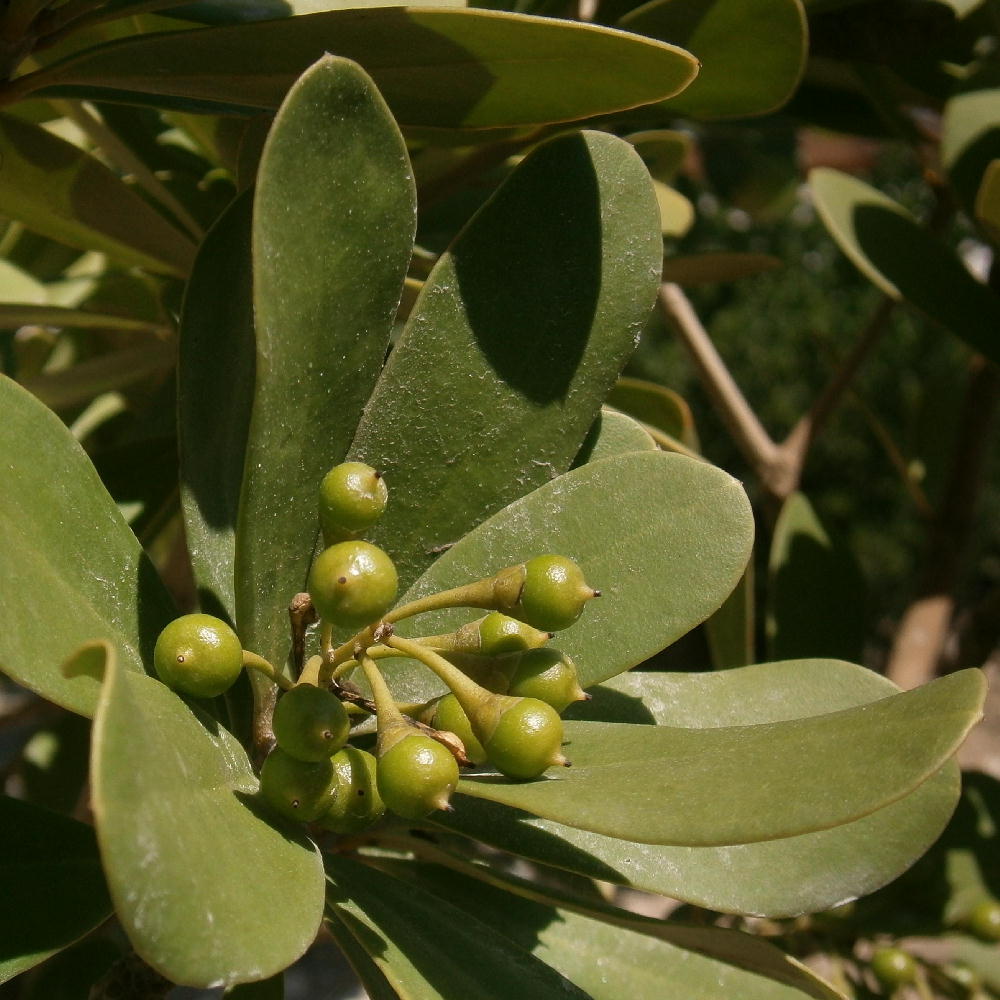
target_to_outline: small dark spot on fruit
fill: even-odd
[[[297,798],[292,800],[291,804],[292,808],[296,808],[295,809],[299,808],[300,802]]]
[[[340,576],[338,579],[338,583],[342,585],[347,583],[347,579],[345,576]]]
[[[178,654],[176,658],[177,662],[179,663],[183,663],[185,662],[185,658],[182,654]]]
[[[365,790],[359,788],[357,791],[357,795],[362,798],[365,794]]]

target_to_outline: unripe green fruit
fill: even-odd
[[[873,973],[882,986],[891,990],[915,982],[917,974],[917,966],[915,960],[907,953],[897,948],[881,948],[874,953],[871,960],[871,968]]]
[[[300,760],[310,762],[322,761],[330,757],[343,746],[349,735],[350,721],[346,710],[338,698],[329,691],[310,684],[300,684],[283,694],[278,701],[273,714],[273,731],[278,744],[287,754]]]
[[[448,801],[458,782],[459,774],[457,763],[451,753],[442,744],[418,732],[402,737],[378,758],[377,785],[386,807],[402,817],[414,820],[424,818],[435,810],[448,808]]]
[[[370,466],[359,462],[345,462],[336,466],[328,472],[321,482],[319,493],[319,515],[324,537],[328,543],[358,534],[376,523],[386,508],[388,495],[386,485],[380,474]]]
[[[483,655],[493,656],[519,652],[538,647],[551,638],[551,633],[539,631],[531,626],[494,610],[478,623],[480,642],[479,652]]]
[[[557,555],[544,555],[533,558],[526,563],[523,586],[513,612],[518,618],[540,629],[555,632],[569,627],[578,619],[586,602],[600,593],[586,583],[582,571],[576,563],[565,557]]]
[[[560,713],[570,704],[576,701],[585,700],[587,696],[580,686],[575,665],[567,655],[554,648],[540,648],[526,651],[518,658],[510,680],[507,694],[538,699],[548,704]]]
[[[317,820],[318,824],[325,829],[342,834],[356,833],[368,828],[385,814],[385,806],[377,787],[377,765],[374,755],[348,744],[330,759],[336,775],[337,793],[332,807]]]
[[[346,541],[329,547],[318,556],[309,574],[308,589],[315,608],[323,620],[348,629],[359,629],[380,619],[395,601],[398,587],[398,576],[393,562],[383,550],[365,541]]]
[[[473,732],[469,719],[454,694],[448,694],[439,700],[430,724],[436,729],[454,733],[464,744],[467,756],[473,763],[480,764],[486,761],[487,757],[485,750]]]
[[[538,778],[548,767],[566,762],[561,750],[563,735],[562,719],[550,705],[533,698],[504,699],[510,702],[500,714],[493,732],[483,743],[488,760],[504,774],[510,777],[525,779]]]
[[[176,619],[165,627],[158,637],[154,650],[154,667],[159,678],[172,689],[203,698],[214,697],[226,691],[241,673],[243,662],[241,642],[231,628],[223,620],[204,614],[189,614]]]
[[[260,778],[261,793],[269,804],[279,813],[287,818],[304,822],[316,820],[333,806],[337,792],[337,777],[329,758],[319,762],[305,762],[292,757],[280,748],[275,748],[266,759],[262,768]]]
[[[982,901],[973,908],[968,915],[967,920],[968,927],[972,934],[985,941],[995,942],[1000,940],[1000,902],[990,899]]]

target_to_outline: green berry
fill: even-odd
[[[172,689],[203,698],[213,697],[226,691],[241,673],[243,662],[241,642],[233,631],[223,620],[204,614],[189,614],[176,619],[165,627],[158,637],[154,650],[154,667],[159,678]]]
[[[585,700],[587,696],[580,686],[575,665],[567,655],[554,648],[538,648],[525,652],[518,658],[510,680],[507,694],[538,699],[550,705],[560,714],[570,704],[576,701]]]
[[[511,698],[504,701],[508,703],[500,713],[493,732],[483,743],[488,760],[504,774],[510,777],[525,779],[537,778],[550,766],[567,763],[561,752],[563,733],[562,721],[554,708],[544,702],[531,698]]]
[[[486,761],[487,755],[482,745],[474,734],[469,719],[454,694],[448,694],[439,700],[430,724],[436,729],[454,733],[464,744],[467,756],[473,763],[480,764]]]
[[[307,762],[296,759],[279,748],[274,748],[265,761],[260,774],[260,791],[265,799],[278,813],[287,818],[311,823],[333,807],[337,793],[337,776],[329,758],[319,762]]]
[[[544,555],[533,558],[526,563],[523,586],[513,611],[520,619],[540,629],[555,632],[569,627],[578,619],[586,602],[600,593],[586,583],[582,571],[576,563],[565,557],[557,555]]]
[[[300,684],[281,696],[275,708],[273,719],[273,731],[278,744],[287,754],[303,761],[314,762],[326,760],[339,750],[347,740],[350,728],[350,719],[341,701],[329,691],[310,684]]]
[[[329,547],[318,556],[309,574],[308,589],[315,608],[323,620],[348,629],[359,629],[380,619],[395,601],[398,587],[398,576],[393,562],[383,550],[365,541],[345,541]]]
[[[377,772],[378,789],[387,808],[405,818],[417,820],[425,817],[435,810],[448,808],[448,801],[458,782],[459,775],[457,763],[451,753],[440,743],[419,732],[404,736],[379,757]]]
[[[894,990],[901,986],[915,982],[917,974],[917,966],[915,960],[907,953],[901,949],[889,947],[877,950],[873,955],[871,961],[871,969],[876,978],[883,987],[890,990]]]
[[[336,774],[337,792],[332,808],[318,818],[319,826],[341,834],[357,833],[369,827],[385,814],[385,806],[377,787],[377,764],[373,755],[349,744],[333,756],[330,760]]]
[[[324,536],[328,542],[359,534],[376,523],[386,508],[388,495],[385,481],[375,469],[361,462],[345,462],[336,466],[328,472],[321,482],[319,493],[319,515]]]
[[[539,631],[533,627],[501,613],[494,611],[479,621],[478,628],[480,640],[479,652],[484,655],[493,656],[525,651],[542,645],[552,637],[551,633]]]
[[[1000,902],[988,898],[976,905],[970,912],[967,918],[968,927],[971,933],[982,940],[992,942],[1000,941]]]

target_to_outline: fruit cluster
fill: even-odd
[[[338,465],[325,476],[319,490],[319,515],[326,548],[314,561],[308,579],[309,596],[320,621],[320,654],[310,658],[294,684],[260,656],[244,649],[228,624],[204,614],[187,615],[169,624],[157,641],[153,663],[160,678],[176,690],[199,697],[213,697],[226,691],[245,667],[267,673],[283,690],[273,713],[274,746],[260,773],[261,794],[278,813],[343,834],[359,832],[378,820],[387,809],[408,819],[420,819],[436,809],[446,809],[459,780],[459,764],[489,764],[510,778],[533,779],[553,765],[565,764],[561,712],[574,701],[586,698],[570,657],[544,644],[578,619],[587,601],[600,594],[587,584],[578,565],[562,555],[541,555],[480,580],[393,608],[399,583],[393,562],[381,548],[359,538],[384,512],[388,497],[385,480],[370,466],[353,462]],[[434,672],[450,692],[423,705],[398,705],[377,662],[399,657],[415,659]],[[394,635],[393,623],[421,613],[454,607],[481,608],[490,613],[448,634],[409,639]],[[375,756],[350,742],[353,723],[365,721],[373,712],[376,718]],[[339,679],[360,667],[374,697],[348,697]],[[333,628],[352,630],[353,638],[336,647],[333,643]]]

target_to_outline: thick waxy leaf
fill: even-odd
[[[433,817],[438,823],[511,852],[586,875],[685,900],[716,910],[777,916],[820,911],[876,889],[898,875],[936,839],[953,808],[958,794],[958,768],[950,761],[941,771],[902,799],[859,820],[819,832],[759,843],[718,847],[677,847],[640,844],[579,830],[490,803],[464,804],[461,812]],[[806,717],[854,707],[894,694],[899,689],[879,675],[855,665],[831,660],[805,660],[754,666],[716,674],[626,673],[592,689],[593,701],[573,706],[567,715],[613,721],[697,727],[749,725]]]
[[[112,912],[92,827],[6,796],[0,796],[0,883],[4,891],[4,903],[0,911],[0,984],[33,966],[68,945],[102,922]]]
[[[360,942],[365,937],[366,928],[359,920],[343,910],[328,905],[325,917],[325,926],[340,949],[345,955],[367,994],[369,1000],[399,1000],[399,996]]]
[[[28,324],[64,328],[110,330],[149,334],[166,332],[164,327],[146,321],[123,316],[99,313],[84,310],[19,302],[0,303],[0,329],[14,329]]]
[[[819,168],[810,172],[810,184],[819,215],[842,250],[872,283],[893,299],[906,301],[959,336],[991,359],[1000,363],[1000,300],[967,271],[955,255],[926,230],[900,205],[862,181],[829,168]]]
[[[258,175],[253,224],[254,296],[257,349],[255,389],[237,531],[237,619],[243,643],[274,663],[284,663],[288,642],[287,605],[303,589],[317,529],[318,483],[331,466],[344,459],[360,413],[380,370],[411,252],[415,225],[415,193],[403,139],[371,80],[353,62],[326,56],[299,79],[276,118],[264,150]]]
[[[696,59],[680,48],[626,33],[590,25],[483,10],[381,8],[324,12],[272,21],[147,36],[91,49],[54,65],[22,84],[73,94],[145,95],[155,103],[215,104],[247,110],[276,108],[297,76],[326,51],[357,61],[370,73],[401,125],[481,128],[569,121],[618,111],[665,99],[685,88],[697,71]]]
[[[483,1000],[508,1000],[512,996],[563,997],[567,1000],[586,1000],[587,995],[529,952],[466,911],[388,875],[337,856],[325,858],[331,883],[328,893],[330,907],[344,912],[353,920],[347,924],[389,982],[403,996],[431,1000],[474,996]]]
[[[161,581],[79,444],[51,411],[10,380],[0,377],[0,462],[4,483],[0,496],[5,552],[0,564],[0,591],[3,595],[5,628],[0,629],[0,670],[46,698],[80,714],[92,715],[99,688],[92,676],[64,677],[58,667],[78,646],[99,636],[112,642],[125,669],[143,671],[143,663],[151,663],[152,646],[160,630],[175,614]]]
[[[568,469],[609,388],[632,351],[657,293],[661,248],[657,211],[646,169],[630,144],[602,132],[566,135],[545,144],[525,159],[467,226],[431,272],[365,412],[350,454],[384,471],[392,496],[387,512],[370,536],[395,558],[404,587],[425,569],[440,546],[456,541],[488,515]]]
[[[754,563],[752,559],[737,586],[715,614],[705,622],[705,632],[714,668],[720,670],[746,666],[753,663],[755,658]]]
[[[730,845],[794,836],[856,820],[905,796],[942,767],[980,716],[985,683],[981,672],[968,669],[922,687],[856,708],[816,717],[762,725],[699,729],[586,722],[567,722],[564,749],[574,766],[538,781],[517,784],[491,777],[464,778],[457,791],[509,805],[565,824],[639,842],[699,846]],[[816,761],[825,761],[822,782],[817,780]]]
[[[236,527],[254,379],[255,356],[250,251],[251,195],[243,194],[217,222],[202,244],[188,284],[182,314],[178,370],[179,436],[181,495],[187,542],[203,609],[235,619],[234,563]]]
[[[124,263],[174,275],[185,275],[194,255],[194,246],[104,165],[78,148],[28,121],[5,115],[0,117],[0,214],[24,223],[28,228],[73,247],[104,252]]]
[[[623,454],[638,451],[652,451],[657,449],[657,445],[639,423],[625,414],[604,405],[574,461],[574,467]]]
[[[211,733],[176,694],[155,679],[120,669],[112,655],[107,664],[94,729],[92,751],[93,802],[101,853],[116,911],[137,953],[151,966],[178,984],[207,987],[260,979],[278,973],[302,954],[314,938],[322,916],[324,883],[320,853],[300,831],[278,827],[262,814],[254,795],[258,783],[240,746],[220,727]]]
[[[394,6],[386,0],[254,0],[250,4],[243,0],[200,0],[192,4],[185,4],[181,9],[186,19],[207,24],[240,23],[275,19],[334,10]],[[423,0],[421,7],[466,7],[466,0]],[[122,5],[122,15],[127,15],[129,6],[143,0],[127,0]]]
[[[690,200],[673,188],[658,181],[654,180],[653,184],[659,210],[661,232],[666,237],[679,239],[687,233],[693,224],[695,216],[694,206]]]
[[[560,552],[578,561],[591,585],[602,590],[602,598],[588,602],[580,620],[557,637],[556,644],[575,659],[584,687],[631,668],[679,638],[716,609],[738,580],[750,552],[753,528],[750,507],[741,486],[721,470],[700,461],[656,451],[632,453],[583,466],[551,482],[504,509],[448,550],[405,596],[410,599],[475,580],[539,554]],[[440,683],[424,668],[403,662],[393,665],[389,678],[394,694],[404,700],[420,701],[440,691]],[[413,634],[437,634],[458,626],[473,615],[462,610],[420,617],[399,627]]]
[[[612,907],[599,898],[580,899],[514,876],[487,873],[469,866],[468,875],[429,865],[387,862],[392,874],[487,923],[567,977],[595,1000],[656,996],[677,1000],[755,1000],[800,1000],[804,997],[832,1000],[841,996],[794,960],[760,938],[712,927],[691,927],[655,920]],[[595,919],[574,911],[577,905],[591,911]]]
[[[1000,157],[1000,88],[973,89],[952,97],[945,106],[942,124],[941,157],[950,181],[966,210],[971,214],[982,179],[991,161]]]
[[[697,450],[698,440],[691,411],[684,399],[674,391],[648,381],[629,377],[621,377],[608,395],[608,403],[620,409],[644,423],[664,432],[689,447]]]
[[[770,655],[776,659],[812,656],[830,656],[854,661],[860,658],[865,637],[865,583],[853,554],[843,541],[832,539],[804,494],[794,493],[784,502],[774,530],[768,569],[769,574],[767,628]]]
[[[669,102],[669,110],[675,114],[703,118],[736,117],[764,114],[775,110],[788,100],[800,79],[806,56],[806,19],[800,0],[653,0],[626,15],[620,23],[623,28],[689,48],[703,65],[698,77],[683,94]]]

